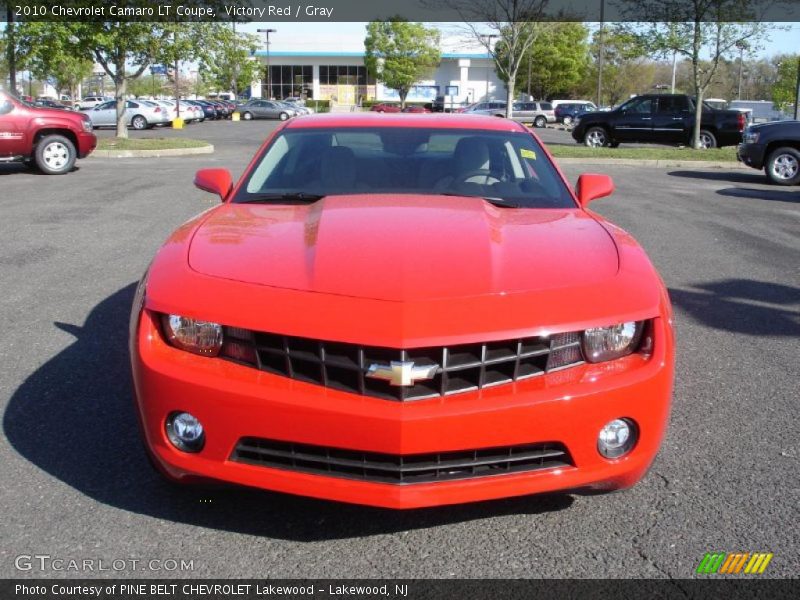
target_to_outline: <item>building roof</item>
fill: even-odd
[[[364,51],[270,51],[270,57],[312,57],[329,58],[340,57],[338,58],[349,57],[362,58],[366,55]],[[441,59],[488,59],[492,57],[487,53],[441,53]],[[255,56],[260,57],[267,57],[267,50],[259,50],[255,52]]]

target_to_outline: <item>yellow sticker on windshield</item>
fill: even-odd
[[[520,151],[522,158],[536,160],[536,155],[535,151],[523,148]]]

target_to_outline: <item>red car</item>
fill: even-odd
[[[404,113],[431,113],[430,109],[424,106],[416,105],[410,105],[401,110]]]
[[[630,487],[644,475],[659,449],[670,411],[674,359],[671,305],[663,282],[633,237],[586,208],[591,201],[614,192],[608,176],[583,174],[574,192],[536,136],[518,122],[479,115],[314,115],[283,124],[265,141],[237,184],[223,168],[198,171],[195,186],[219,195],[223,203],[179,227],[159,250],[137,288],[131,317],[130,346],[137,407],[147,449],[158,471],[177,482],[216,480],[306,496],[399,509],[449,504],[553,491],[592,492]]]
[[[369,110],[373,112],[386,113],[398,113],[402,111],[400,104],[396,103],[386,102],[375,104]]]
[[[76,159],[85,157],[95,149],[97,141],[92,124],[87,114],[60,109],[34,106],[0,90],[0,163],[23,161],[27,163],[33,163],[45,174],[64,174],[73,170]]]

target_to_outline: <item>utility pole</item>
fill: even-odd
[[[604,61],[604,26],[605,28],[604,16],[605,0],[601,0],[600,15],[600,26],[598,40],[598,73],[596,102],[598,108],[602,106],[602,80]]]
[[[488,60],[486,70],[486,87],[485,100],[488,101],[489,99],[489,90],[490,80],[491,64],[492,62],[491,57],[492,39],[499,36],[495,34],[486,34],[484,35],[480,35],[481,39],[486,39],[485,46],[486,44],[487,50]]]
[[[9,72],[9,84],[10,92],[15,95],[17,94],[16,83],[16,62],[15,47],[16,43],[15,38],[14,13],[10,3],[7,8],[7,26],[6,30],[7,38],[7,60]]]
[[[795,101],[794,112],[794,120],[800,120],[800,56],[798,56],[797,76],[796,87]]]
[[[736,45],[740,52],[739,63],[738,86],[737,100],[742,100],[742,91],[743,69],[743,55],[745,50],[748,49],[748,45],[745,41],[740,41],[736,43]]]
[[[179,62],[176,54],[174,66],[175,97],[176,103],[176,118],[180,119],[180,105],[179,82]],[[174,43],[177,50],[178,35],[177,30],[174,33]]]
[[[673,50],[672,78],[671,83],[671,93],[675,95],[676,79],[677,57],[677,52]]]
[[[257,32],[265,34],[266,42],[266,64],[268,93],[268,99],[272,99],[271,69],[270,66],[270,47],[269,34],[278,32],[276,31],[278,30],[270,28],[264,29],[258,28]]]

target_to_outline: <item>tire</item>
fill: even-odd
[[[253,119],[253,117],[252,113],[245,111],[242,115],[243,120],[248,121]]]
[[[717,141],[715,136],[710,131],[706,130],[700,130],[700,148],[704,149],[715,148],[717,147]]]
[[[604,147],[609,145],[608,135],[605,129],[601,127],[591,127],[585,132],[583,140],[586,147]]]
[[[572,124],[573,120],[574,119],[570,116],[564,116],[562,120],[563,125],[568,126]]]
[[[547,122],[545,117],[540,116],[535,118],[534,122],[534,126],[538,128],[542,128],[546,127]]]
[[[289,117],[288,113],[282,112],[281,114],[280,112],[279,118],[281,121],[285,121],[289,119]]]
[[[146,118],[141,115],[137,115],[132,118],[131,123],[132,128],[136,130],[142,130],[147,129],[148,125]]]
[[[63,136],[57,135],[46,135],[37,143],[35,151],[34,159],[37,166],[43,173],[51,175],[59,175],[67,173],[73,169],[77,156],[76,150],[74,145],[70,140]]]
[[[780,147],[771,152],[768,157],[765,166],[765,172],[768,179],[773,184],[786,186],[800,184],[800,150],[790,147]]]

